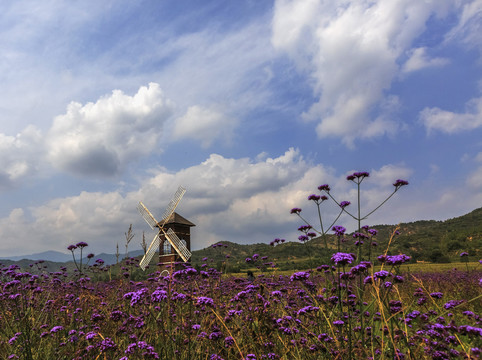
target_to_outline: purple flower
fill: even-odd
[[[444,304],[444,308],[447,309],[447,310],[457,306],[464,302],[463,300],[451,300]]]
[[[374,229],[370,229],[366,231],[369,232],[367,233],[373,236],[376,236],[378,234],[378,230]]]
[[[310,230],[311,228],[312,230],[312,226],[308,225],[303,225],[299,227],[298,230],[299,231],[306,232]]]
[[[353,234],[353,238],[357,238],[361,240],[370,238],[366,235],[366,234],[358,232],[356,232]]]
[[[337,265],[342,265],[351,264],[355,259],[355,258],[354,254],[337,252],[339,253],[337,253],[333,254],[331,258],[332,262],[333,262]]]
[[[315,194],[312,194],[308,196],[308,200],[312,200],[316,202],[318,202],[320,200],[320,196]]]
[[[385,260],[388,265],[400,265],[406,262],[410,261],[411,257],[407,255],[403,254],[399,254],[401,255],[386,256]]]
[[[130,306],[134,306],[136,304],[143,298],[144,294],[148,291],[147,288],[143,288],[139,290],[134,292],[130,292],[123,295],[123,298],[126,299],[131,299],[130,304]]]
[[[76,245],[76,247],[81,248],[87,247],[89,245],[85,242],[81,241],[82,242],[78,242]]]
[[[323,191],[329,192],[330,190],[330,188],[328,184],[322,184],[324,185],[320,185],[318,188],[318,190]]]
[[[337,326],[341,326],[344,325],[344,321],[340,320],[335,320],[334,322],[333,320],[333,325]]]
[[[95,255],[93,253],[89,253],[87,256],[88,259],[90,259],[94,257]]]
[[[151,294],[151,301],[154,302],[160,302],[167,299],[167,292],[163,290],[158,290],[160,289],[156,290]]]
[[[302,210],[303,209],[297,208],[292,208],[290,212],[292,214],[299,214]]]
[[[117,346],[112,339],[111,339],[107,337],[101,341],[100,346],[101,350],[104,351],[111,349],[115,349]]]
[[[344,227],[340,226],[333,226],[332,229],[335,233],[335,235],[339,236],[343,236],[346,230]]]
[[[460,252],[460,257],[464,257],[469,256],[469,253],[467,252],[462,252],[461,254]]]
[[[315,312],[319,311],[319,307],[310,306],[306,306],[297,311],[297,315],[304,314],[308,312]]]
[[[305,235],[300,235],[298,238],[299,241],[304,242],[309,240],[309,237]]]
[[[213,299],[208,297],[201,296],[197,298],[197,302],[196,305],[203,305],[214,306],[214,301]]]
[[[390,273],[389,272],[385,270],[380,270],[382,271],[375,272],[374,275],[374,279],[384,279],[390,275]]]
[[[63,326],[55,326],[49,331],[52,333],[57,333],[57,332],[62,330],[64,329]]]
[[[348,176],[347,177],[346,179],[350,181],[354,181],[355,179],[359,179],[360,181],[364,179],[365,177],[369,177],[369,173],[367,172],[356,172]]]
[[[347,201],[343,201],[338,205],[343,209],[351,204],[351,202]]]
[[[215,331],[211,333],[208,338],[211,340],[215,340],[219,339],[222,335],[222,333],[218,331]]]
[[[10,345],[14,344],[14,343],[17,339],[20,334],[21,336],[21,333],[16,333],[13,337],[8,340],[8,342]]]
[[[124,312],[117,310],[113,310],[110,315],[110,319],[114,321],[118,321],[122,319],[123,313]]]
[[[363,261],[359,264],[355,266],[350,269],[350,273],[354,274],[355,275],[363,272],[370,268],[372,264],[370,262],[366,261]]]
[[[223,360],[225,359],[220,356],[216,354],[212,354],[209,358],[209,360]]]
[[[297,272],[293,274],[292,274],[290,278],[291,281],[298,280],[304,280],[309,278],[310,274],[309,272]]]
[[[76,249],[78,247],[75,245],[70,245],[66,248],[71,251],[72,251]]]
[[[234,346],[234,340],[231,336],[227,336],[229,337],[226,337],[224,343],[225,341],[225,347],[228,348],[232,346],[233,344]]]
[[[399,187],[405,186],[409,184],[408,181],[402,180],[401,179],[397,179],[393,185],[394,186],[397,188],[401,188]]]
[[[89,340],[93,338],[97,335],[97,333],[92,331],[93,332],[88,332],[85,336],[86,339]]]
[[[430,295],[432,298],[436,298],[439,299],[443,297],[443,293],[439,292],[432,292],[434,293],[430,293]]]

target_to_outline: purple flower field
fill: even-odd
[[[298,239],[306,246],[310,246],[311,239],[319,235],[332,255],[329,264],[317,264],[314,270],[277,275],[273,272],[254,276],[250,270],[246,277],[227,276],[208,266],[208,261],[199,268],[185,267],[166,276],[166,271],[152,273],[146,281],[133,281],[129,269],[138,265],[135,259],[128,259],[120,271],[119,279],[104,281],[94,280],[105,268],[102,260],[87,268],[82,263],[82,250],[89,245],[83,242],[69,246],[77,270],[71,275],[62,267],[59,272],[47,272],[37,263],[37,273],[22,272],[16,265],[0,269],[0,354],[7,359],[121,359],[203,359],[208,360],[313,359],[480,359],[482,350],[482,259],[477,268],[469,270],[467,251],[460,254],[465,260],[466,268],[442,273],[403,273],[400,266],[412,259],[404,254],[390,255],[388,247],[381,256],[372,253],[377,244],[374,238],[378,232],[360,224],[409,182],[397,179],[391,194],[374,209],[362,215],[360,204],[360,184],[369,176],[369,172],[356,172],[346,178],[357,186],[358,202],[356,213],[349,212],[350,201],[337,202],[327,183],[317,188],[325,194],[308,196],[308,200],[316,205],[320,226],[316,230],[301,214],[301,208],[294,208],[290,211],[305,223],[297,229],[303,234]],[[329,227],[324,226],[320,208],[330,198],[339,208],[339,214]],[[357,221],[358,229],[350,238],[345,236],[346,228],[334,224],[343,213]],[[245,261],[251,264],[267,260],[270,254],[254,254]],[[340,249],[352,240],[357,248],[357,255]],[[336,243],[328,244],[327,229],[335,232]],[[270,245],[279,246],[285,239],[275,239]],[[388,243],[389,247],[398,231],[394,231]],[[79,262],[75,256],[77,248],[80,252]]]
[[[341,253],[333,255],[332,264],[320,265],[316,271],[296,272],[290,275],[259,275],[254,279],[221,276],[215,269],[205,267],[203,272],[189,267],[162,278],[157,271],[146,281],[136,282],[124,278],[105,282],[91,280],[86,274],[60,272],[33,274],[20,271],[16,266],[4,267],[0,273],[0,332],[0,354],[10,359],[332,359],[478,359],[482,348],[481,285],[482,270],[429,274],[399,274],[398,267],[405,257],[381,257],[384,268],[375,272],[369,261],[351,265],[354,255]]]

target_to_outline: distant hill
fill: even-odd
[[[19,261],[24,259],[28,260],[32,260],[36,261],[41,260],[56,262],[67,262],[72,260],[72,254],[66,254],[61,252],[55,251],[46,251],[44,252],[27,255],[16,256],[4,257],[0,257],[0,260],[4,260],[6,259],[14,261]]]
[[[416,260],[436,262],[450,262],[460,258],[460,252],[468,252],[471,259],[478,260],[482,258],[482,208],[478,208],[468,214],[443,221],[419,221],[400,224],[400,235],[395,238],[392,247],[394,251],[410,254]],[[383,225],[376,227],[380,231],[379,235],[386,238],[394,226]]]
[[[427,220],[413,222],[396,225],[378,225],[371,227],[380,231],[375,239],[378,245],[373,251],[374,256],[383,253],[387,247],[392,233],[398,228],[401,234],[394,236],[390,244],[388,254],[395,254],[404,253],[411,256],[413,262],[420,261],[444,263],[460,261],[460,252],[469,252],[469,260],[476,261],[482,258],[482,207],[465,215],[443,221]],[[191,264],[198,267],[205,263],[212,267],[222,268],[231,272],[239,272],[257,266],[268,268],[275,263],[279,269],[287,270],[314,267],[329,263],[331,255],[336,249],[336,239],[334,235],[328,235],[327,240],[329,246],[327,250],[324,246],[324,240],[316,238],[304,244],[294,241],[288,241],[275,247],[262,243],[243,245],[227,241],[222,241],[223,246],[209,247],[193,252]],[[11,257],[7,260],[0,260],[0,263],[8,265],[17,262],[22,266],[28,266],[32,261],[45,260],[49,261],[48,267],[60,266],[64,263],[69,264],[73,261],[71,255],[53,251],[48,251],[43,253],[21,256]],[[108,265],[116,264],[117,259],[115,254],[102,253],[91,259],[90,264],[100,257]],[[356,252],[351,235],[347,234],[342,251],[351,252]],[[128,252],[130,257],[142,257],[142,250]],[[259,255],[257,262],[246,262],[246,258],[252,258],[255,253]],[[124,254],[120,254],[119,261],[124,258]],[[88,259],[83,259],[84,265]]]
[[[372,249],[374,256],[384,253],[390,243],[388,255],[402,253],[412,256],[412,262],[420,261],[440,263],[446,263],[460,261],[460,253],[468,252],[470,261],[477,261],[482,258],[482,207],[465,215],[443,221],[427,220],[413,222],[396,225],[376,225],[371,227],[379,231],[375,239],[378,245]],[[245,259],[255,254],[262,256],[269,256],[267,260],[259,261],[254,265],[269,267],[270,260],[277,263],[280,269],[295,269],[311,267],[329,263],[331,255],[336,249],[336,237],[330,234],[327,238],[329,246],[328,250],[324,248],[324,241],[320,238],[316,238],[304,244],[297,242],[288,242],[272,247],[266,244],[259,244],[241,245],[225,241],[221,242],[227,247],[210,247],[193,252],[192,264],[213,263],[218,267],[223,266],[231,267],[233,273],[253,266],[252,262],[246,263]],[[356,253],[357,249],[354,245],[352,234],[347,234],[347,240],[343,246],[343,251]],[[390,237],[397,228],[400,234],[393,237],[390,242]],[[202,258],[208,258],[204,262]]]
[[[50,262],[65,263],[73,261],[72,254],[67,254],[56,251],[44,251],[46,252],[37,253],[29,255],[15,256],[4,258],[0,258],[0,262],[4,262],[5,260],[9,260],[15,262],[19,262],[23,260],[27,260],[24,262],[29,262],[42,260]],[[116,264],[117,258],[115,254],[110,254],[102,253],[97,255],[96,255],[91,259],[91,263],[100,258],[100,259],[104,260],[105,264],[108,265]],[[135,251],[130,251],[128,255],[130,257],[136,257],[143,254],[143,250],[137,250]],[[125,254],[120,254],[119,261],[125,257]],[[88,260],[85,256],[83,259],[83,264],[87,263]]]

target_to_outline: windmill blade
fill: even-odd
[[[154,238],[144,256],[141,260],[139,264],[139,265],[143,271],[144,271],[146,267],[150,262],[157,249],[159,248],[160,241],[159,234],[157,234]]]
[[[179,186],[178,190],[177,190],[166,209],[162,217],[162,219],[160,223],[160,228],[162,228],[170,217],[174,212],[174,211],[178,205],[183,196],[186,191],[186,189],[181,186]]]
[[[185,262],[187,262],[191,256],[191,253],[178,237],[170,227],[167,231],[161,230],[163,231],[166,238],[179,255],[183,260]]]
[[[157,227],[158,222],[157,221],[147,208],[146,208],[142,202],[139,202],[138,206],[137,204],[137,208],[140,213],[151,228],[154,229],[156,225]]]

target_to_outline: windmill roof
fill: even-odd
[[[189,227],[196,226],[196,225],[177,213],[175,211],[168,219],[166,222],[166,224],[179,224],[189,226]]]

